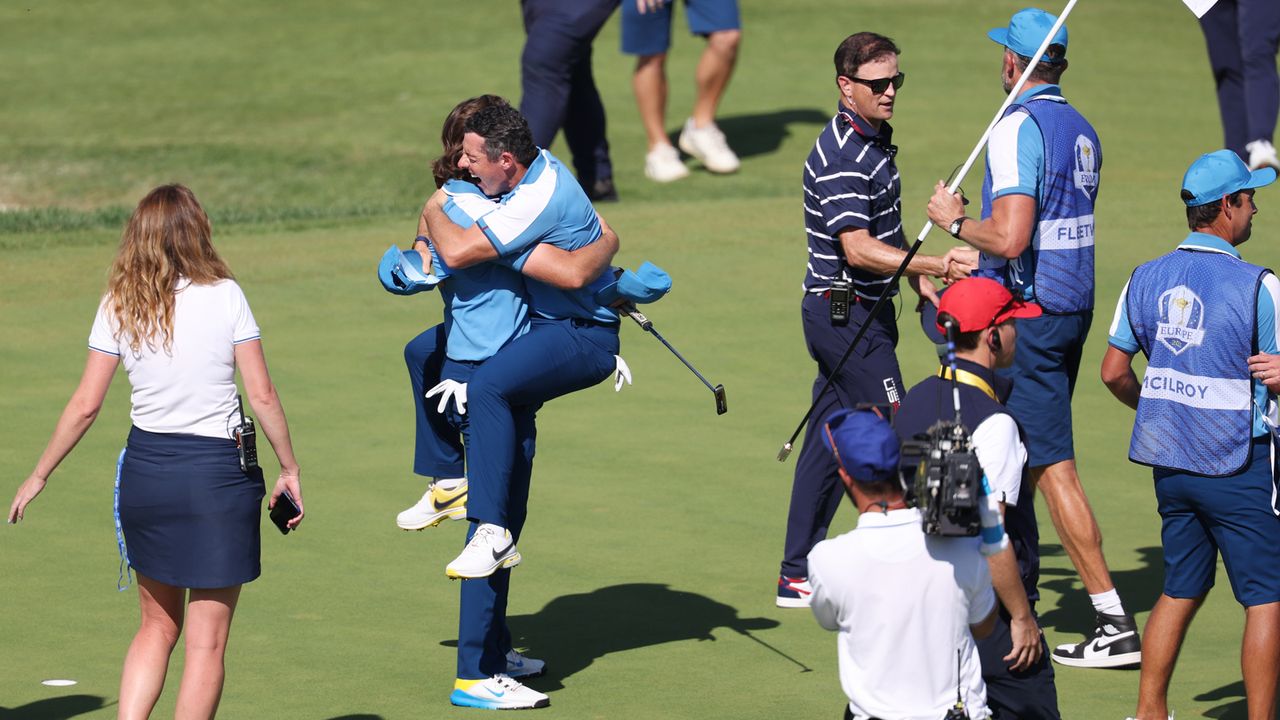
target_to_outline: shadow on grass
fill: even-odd
[[[1084,590],[1074,569],[1069,564],[1067,568],[1042,568],[1039,587],[1059,593],[1060,598],[1057,606],[1051,608],[1039,607],[1041,626],[1065,634],[1090,634],[1094,628],[1095,614],[1088,596]],[[1149,612],[1162,592],[1164,578],[1163,553],[1160,546],[1138,548],[1141,564],[1137,569],[1111,572],[1113,581],[1121,596],[1126,610],[1132,614]],[[1041,544],[1041,557],[1065,555],[1060,544]]]
[[[509,618],[515,646],[529,648],[532,655],[549,663],[546,679],[537,683],[540,691],[562,688],[561,681],[588,667],[597,659],[611,653],[684,640],[715,640],[712,631],[723,628],[745,635],[760,644],[763,652],[772,652],[806,671],[803,665],[752,635],[750,631],[777,627],[780,623],[768,618],[739,618],[737,609],[698,594],[674,590],[664,584],[635,583],[606,587],[587,593],[562,596],[551,601],[540,612]]]
[[[1203,714],[1207,717],[1216,718],[1220,720],[1246,720],[1248,714],[1243,681],[1237,681],[1195,696],[1195,700],[1209,702],[1233,698],[1233,701],[1211,708]]]
[[[107,706],[103,697],[92,695],[77,694],[39,700],[19,707],[11,708],[0,706],[0,720],[63,720],[98,710]]]
[[[384,720],[383,716],[374,714],[347,714],[349,715],[336,716],[328,720]]]
[[[834,113],[826,113],[812,108],[780,110],[764,113],[717,118],[716,123],[724,134],[729,145],[741,159],[775,152],[792,132],[789,126],[794,124],[818,126],[827,122]],[[673,146],[677,144],[680,130],[675,130],[668,136]]]

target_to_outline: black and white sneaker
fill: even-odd
[[[1137,667],[1141,662],[1141,642],[1133,615],[1111,615],[1098,613],[1096,626],[1093,635],[1082,642],[1058,645],[1052,652],[1052,659],[1059,664],[1078,667],[1099,668]]]

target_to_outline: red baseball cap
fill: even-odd
[[[959,322],[959,332],[974,332],[998,325],[1011,318],[1032,318],[1041,316],[1043,310],[1039,305],[1018,300],[1000,283],[989,278],[966,278],[951,285],[939,300],[938,315],[947,314]],[[945,329],[939,322],[938,330],[945,335]]]

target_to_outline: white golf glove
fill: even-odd
[[[620,392],[624,384],[628,385],[632,384],[632,377],[629,367],[623,358],[619,355],[615,355],[616,362],[615,379],[615,392]]]
[[[444,413],[451,398],[454,400],[459,414],[465,415],[467,399],[466,383],[460,383],[454,380],[444,380],[426,392],[425,397],[429,399],[437,395],[441,396],[437,406],[437,413]]]

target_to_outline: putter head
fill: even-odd
[[[713,390],[716,403],[716,410],[718,415],[724,415],[727,411],[727,403],[724,385],[716,385]]]

